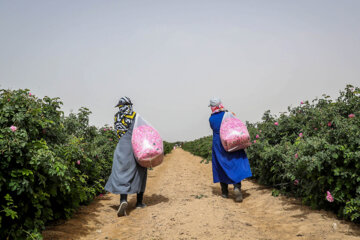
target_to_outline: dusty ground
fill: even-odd
[[[277,239],[342,239],[360,239],[360,226],[336,219],[334,214],[323,211],[315,211],[301,205],[299,201],[283,197],[271,197],[271,190],[247,180],[243,181],[243,192],[244,200],[241,204],[234,202],[231,190],[229,199],[223,199],[220,195],[220,189],[219,184],[212,184],[212,177],[211,164],[200,164],[200,159],[180,149],[176,149],[166,157],[163,164],[149,172],[147,188],[144,201],[149,206],[143,209],[134,209],[136,195],[130,195],[128,217],[117,218],[117,209],[119,205],[119,195],[107,194],[98,198],[90,206],[82,207],[72,219],[60,225],[49,227],[43,233],[45,239],[152,239],[246,239],[254,240]]]

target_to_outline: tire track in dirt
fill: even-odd
[[[43,233],[45,239],[159,239],[247,239],[251,240],[268,239],[325,239],[360,240],[360,226],[342,220],[338,220],[334,214],[323,211],[315,211],[306,206],[302,206],[299,200],[283,197],[271,197],[271,190],[248,180],[243,181],[243,192],[244,200],[241,204],[234,201],[232,191],[230,193],[229,199],[223,199],[220,195],[220,189],[219,184],[212,184],[212,177],[211,164],[200,164],[201,158],[192,155],[180,149],[176,149],[165,157],[163,164],[153,170],[148,171],[148,185],[145,193],[144,202],[149,206],[143,209],[135,209],[136,195],[129,195],[129,209],[127,217],[117,218],[117,209],[119,205],[119,196],[114,194],[107,194],[94,200],[89,206],[81,207],[74,217],[60,225],[48,227]]]

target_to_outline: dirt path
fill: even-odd
[[[229,199],[223,199],[220,195],[220,189],[219,184],[212,184],[212,177],[211,164],[200,164],[200,159],[180,149],[175,149],[171,154],[167,155],[162,165],[149,172],[144,202],[149,206],[143,209],[134,209],[136,195],[130,195],[129,202],[130,208],[127,217],[117,218],[117,209],[119,205],[119,195],[110,194],[97,198],[93,203],[86,207],[82,207],[72,219],[59,226],[50,227],[42,233],[46,239],[146,239],[247,239],[251,240],[270,239],[339,239],[343,240],[350,239],[360,240],[360,226],[336,219],[334,214],[323,211],[314,211],[302,205],[296,200],[283,197],[271,197],[271,190],[247,180],[243,181],[243,192],[244,200],[241,204],[234,202],[231,190]]]

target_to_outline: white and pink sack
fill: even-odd
[[[132,145],[135,158],[140,165],[147,168],[152,167],[159,166],[162,162],[164,157],[163,146],[163,142],[161,137],[159,133],[146,121],[137,113],[136,116],[132,136]]]
[[[220,128],[220,137],[222,144],[224,148],[227,152],[232,152],[249,147],[251,144],[250,136],[245,124],[240,120],[237,118],[232,114],[228,112],[225,112],[225,113],[222,120]]]

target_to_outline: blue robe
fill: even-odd
[[[222,145],[220,138],[220,128],[223,116],[225,112],[219,112],[211,115],[210,120],[209,118],[210,125],[213,131],[212,159],[213,179],[214,183],[221,182],[229,184],[235,184],[246,178],[251,177],[252,175],[249,162],[246,154],[244,150],[241,150],[233,152],[227,152]]]

